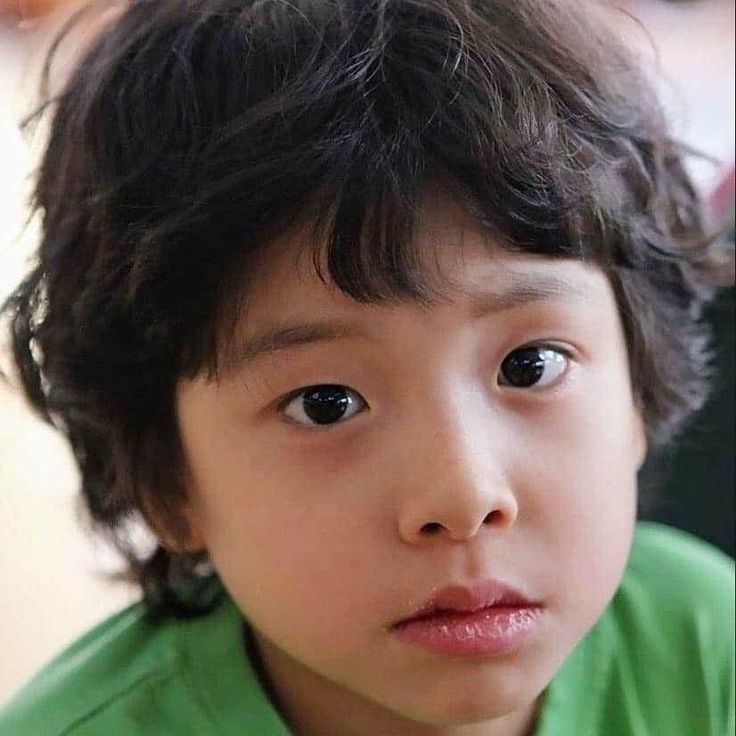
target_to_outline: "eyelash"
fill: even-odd
[[[547,343],[531,343],[516,348],[505,355],[499,366],[497,373],[497,385],[503,389],[513,389],[526,392],[543,390],[547,388],[552,388],[562,381],[569,371],[569,364],[573,357],[572,351],[559,345]],[[529,386],[522,387],[498,382],[503,365],[512,357],[519,354],[525,350],[549,351],[559,356],[564,364],[561,374],[550,383],[537,388],[538,383],[536,382]],[[286,408],[297,398],[313,390],[331,388],[343,389],[343,393],[356,396],[367,407],[367,403],[358,392],[339,384],[314,384],[290,392],[277,403],[277,411],[283,416],[285,421],[307,431],[326,431],[345,423],[355,415],[362,413],[362,409],[346,419],[338,418],[336,422],[308,425],[297,421],[285,415]],[[352,401],[348,404],[352,405]]]

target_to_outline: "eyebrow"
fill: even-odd
[[[361,324],[337,319],[326,319],[294,324],[276,325],[265,328],[257,334],[243,338],[235,347],[226,363],[228,372],[246,368],[264,356],[305,346],[348,339],[367,339],[370,331]],[[560,298],[577,300],[589,297],[585,292],[568,280],[548,275],[512,275],[509,284],[498,292],[467,292],[470,318],[475,321],[490,314],[501,312],[530,303]]]
[[[472,292],[467,294],[469,301],[471,319],[479,319],[491,314],[522,306],[531,303],[553,299],[567,299],[576,300],[589,298],[589,294],[571,281],[557,276],[532,274],[517,275],[512,273],[509,278],[508,285],[498,292]]]

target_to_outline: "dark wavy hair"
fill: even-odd
[[[248,295],[249,263],[297,222],[311,223],[330,276],[343,292],[361,302],[434,299],[413,238],[423,187],[439,180],[502,247],[555,257],[584,259],[602,267],[613,285],[628,344],[632,382],[652,447],[664,445],[705,401],[708,381],[708,332],[700,317],[719,272],[698,199],[648,82],[622,46],[605,32],[603,22],[573,3],[548,0],[129,0],[105,23],[74,67],[61,92],[35,113],[53,109],[48,142],[38,170],[33,205],[43,218],[36,264],[2,308],[11,325],[14,357],[25,394],[40,415],[67,435],[81,473],[81,491],[92,529],[107,536],[127,560],[127,578],[141,584],[150,616],[193,616],[206,609],[198,592],[204,553],[162,543],[145,555],[130,540],[129,521],[164,517],[173,539],[186,539],[187,529],[177,510],[185,497],[184,458],[176,423],[174,397],[178,380],[204,373],[216,377],[226,340]]]

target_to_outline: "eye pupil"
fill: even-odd
[[[503,379],[510,385],[519,388],[534,386],[544,374],[546,364],[542,350],[538,347],[531,347],[517,350],[508,355],[501,364],[501,371]]]
[[[345,414],[351,402],[346,390],[338,386],[317,386],[305,392],[303,396],[303,409],[306,416],[315,423],[322,425],[336,422]]]

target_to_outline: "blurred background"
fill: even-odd
[[[113,552],[85,533],[76,503],[76,474],[67,446],[52,430],[33,417],[17,393],[0,381],[0,589],[3,593],[0,611],[0,704],[54,654],[102,617],[138,598],[135,588],[104,583],[98,573],[117,569],[121,563]],[[714,159],[688,161],[694,179],[708,201],[714,217],[730,225],[725,236],[733,239],[734,193],[734,0],[605,0],[611,8],[611,22],[640,55],[656,81],[678,136]],[[38,234],[38,222],[27,223],[27,203],[33,169],[43,143],[44,125],[33,134],[20,132],[19,122],[39,104],[39,73],[53,35],[76,9],[75,0],[0,0],[0,299],[6,296],[25,271]],[[724,293],[708,315],[717,332],[719,377],[716,393],[673,455],[659,462],[655,472],[665,466],[669,473],[654,507],[641,509],[640,516],[683,527],[734,555],[734,297],[732,288]],[[78,27],[55,65],[51,81],[62,79],[69,64],[90,38],[105,11],[102,5]],[[7,344],[0,339],[0,365],[7,366]]]

